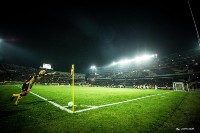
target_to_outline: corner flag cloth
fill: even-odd
[[[74,64],[72,64],[71,72],[71,76],[75,75],[74,74]]]

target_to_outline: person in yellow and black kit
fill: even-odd
[[[40,79],[46,75],[53,75],[51,74],[45,74],[46,72],[45,70],[41,70],[38,75],[32,76],[30,76],[28,80],[27,80],[23,83],[21,93],[19,94],[13,94],[11,98],[11,101],[13,101],[16,96],[17,98],[15,102],[15,105],[18,105],[19,101],[22,97],[23,96],[25,96],[30,92],[33,85],[35,83],[40,80]],[[55,74],[54,72],[53,74]]]

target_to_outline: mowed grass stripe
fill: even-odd
[[[30,132],[53,133],[57,132],[64,133],[69,132],[73,133],[78,132],[86,133],[90,132],[97,133],[105,132],[103,133],[118,132],[125,133],[129,132],[134,133],[141,132],[139,133],[148,132],[176,132],[175,127],[186,127],[191,126],[198,127],[199,113],[200,112],[199,105],[200,98],[199,93],[191,92],[176,92],[135,101],[103,108],[82,113],[76,113],[72,115],[52,106],[48,102],[39,99],[33,95],[28,95],[21,100],[18,107],[14,106],[9,100],[11,93],[20,93],[20,89],[12,86],[0,86],[0,103],[1,101],[0,110],[1,113],[0,126],[2,132]],[[78,98],[76,100],[83,103],[92,100],[93,105],[113,102],[123,99],[131,99],[143,96],[154,95],[168,91],[142,90],[120,89],[101,88],[103,89],[93,88],[80,88],[80,90],[76,89]],[[65,89],[61,89],[56,87],[51,87],[51,86],[40,89],[39,86],[34,86],[32,91],[44,97],[57,103],[66,105],[68,101],[63,102],[66,97],[62,98],[67,93],[71,93],[70,89],[64,92]],[[97,101],[93,100],[96,94],[100,97],[96,98],[102,101]],[[168,124],[174,126],[165,126],[166,122]],[[196,133],[200,131],[195,128]],[[94,95],[90,97],[89,93]],[[103,92],[105,89],[105,96]],[[112,100],[112,93],[114,98]],[[49,94],[45,92],[51,92]],[[79,101],[84,99],[85,101]]]

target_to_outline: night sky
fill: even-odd
[[[128,3],[117,3],[111,2],[103,3],[93,3],[87,2],[79,4],[64,3],[60,4],[50,3],[11,3],[1,4],[0,31],[0,38],[4,40],[0,42],[0,61],[19,65],[30,66],[38,68],[44,63],[51,63],[54,70],[63,71],[70,71],[71,64],[74,63],[75,65],[76,72],[85,73],[88,68],[92,65],[103,66],[126,57],[129,58],[141,53],[156,53],[161,56],[176,52],[194,48],[198,46],[196,33],[194,25],[187,1],[188,0],[184,0],[177,2],[166,0],[158,2],[148,2],[144,1]],[[196,23],[198,29],[200,29],[200,13],[198,5],[196,0],[190,0],[190,3]]]

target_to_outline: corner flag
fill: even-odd
[[[72,112],[74,112],[74,64],[72,64],[71,72],[72,80]]]

